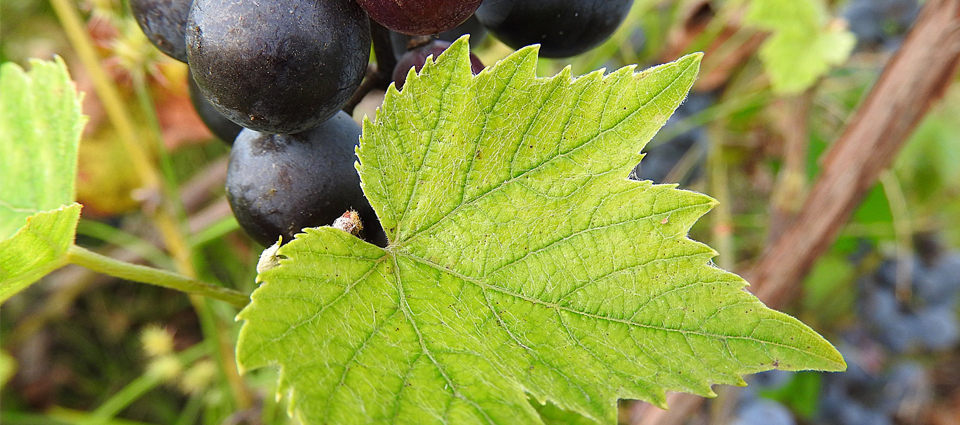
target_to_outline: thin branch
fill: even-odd
[[[249,301],[249,296],[238,291],[208,283],[167,271],[129,263],[114,259],[74,245],[69,249],[67,257],[69,262],[101,273],[127,280],[154,285],[228,302],[238,307],[244,307]]]

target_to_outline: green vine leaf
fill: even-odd
[[[856,44],[856,37],[839,22],[828,22],[829,15],[823,0],[751,0],[749,10],[745,18],[747,23],[772,33],[759,49],[759,56],[766,71],[769,75],[774,92],[782,94],[797,94],[812,86],[822,76],[829,72],[832,67],[841,65],[848,59]]]
[[[617,398],[636,398],[664,406],[667,390],[712,396],[711,383],[743,385],[742,375],[773,368],[839,370],[845,366],[840,354],[824,339],[795,319],[767,308],[744,289],[742,278],[712,266],[713,249],[686,238],[690,226],[716,203],[704,195],[625,178],[641,157],[640,151],[684,98],[698,71],[700,54],[638,73],[631,67],[572,78],[569,68],[552,78],[536,78],[537,47],[524,48],[478,75],[471,75],[467,44],[463,38],[417,75],[411,73],[402,92],[391,89],[374,122],[365,121],[358,166],[365,191],[391,241],[385,250],[331,227],[309,229],[279,250],[280,265],[258,275],[262,283],[238,318],[244,321],[238,344],[238,363],[242,371],[272,365],[281,366],[279,393],[289,396],[290,412],[306,424],[397,423],[543,423],[527,396],[599,422],[615,423]]]
[[[53,61],[32,60],[29,73],[11,62],[0,66],[0,157],[4,158],[0,171],[0,236],[0,302],[5,301],[50,271],[65,264],[67,248],[73,243],[81,206],[73,203],[79,140],[86,119],[81,113],[81,100],[62,60],[58,58]]]

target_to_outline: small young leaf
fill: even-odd
[[[759,55],[765,70],[770,76],[773,91],[782,94],[794,94],[802,92],[811,86],[832,67],[840,65],[846,61],[856,44],[856,37],[841,25],[832,24],[826,21],[829,16],[823,0],[752,0],[744,22],[772,33],[760,48]]]
[[[5,63],[0,68],[0,157],[4,161],[0,171],[0,254],[0,302],[4,301],[50,271],[64,264],[67,249],[73,242],[81,207],[73,202],[79,140],[86,119],[80,112],[81,100],[62,60],[57,57],[55,61],[31,60],[31,70],[26,72],[14,63]]]
[[[331,227],[311,229],[280,249],[280,265],[260,274],[262,284],[238,318],[244,321],[238,344],[238,363],[242,371],[274,364],[281,366],[280,393],[289,396],[290,411],[306,424],[333,423],[543,423],[527,396],[596,421],[615,424],[617,398],[638,398],[664,406],[665,390],[712,395],[711,383],[743,384],[741,375],[773,368],[839,370],[845,366],[841,357],[826,340],[793,318],[767,308],[744,289],[744,280],[709,264],[716,252],[686,237],[689,227],[716,203],[704,195],[627,179],[643,147],[680,103],[695,79],[701,56],[694,55],[639,73],[629,66],[605,76],[600,71],[572,79],[569,68],[552,78],[536,78],[537,49],[526,47],[476,76],[471,75],[467,44],[463,38],[417,75],[410,74],[402,92],[390,89],[375,122],[366,121],[358,153],[363,187],[391,241],[385,250]]]
[[[773,89],[779,93],[800,93],[811,86],[834,66],[842,65],[849,56],[856,44],[856,37],[847,30],[840,28],[827,28],[819,31],[801,32],[778,32],[771,36],[760,48],[759,55],[770,77]]]

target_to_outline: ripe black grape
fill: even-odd
[[[429,44],[417,48],[406,53],[401,57],[394,69],[393,75],[393,79],[398,89],[403,87],[407,74],[411,68],[415,68],[419,72],[426,62],[427,57],[432,55],[435,59],[446,50],[452,43],[439,40],[434,40]],[[476,56],[472,54],[470,55],[472,71],[475,74],[483,70],[484,66]]]
[[[517,48],[536,43],[541,44],[540,56],[556,58],[573,56],[584,52],[598,45],[610,37],[625,19],[634,0],[486,0],[476,12],[477,19],[500,40],[511,47]]]
[[[361,7],[369,14],[371,19],[393,31],[409,35],[430,35],[449,30],[461,24],[473,14],[483,0],[406,0],[402,1],[392,0],[357,0]]]
[[[310,129],[336,114],[351,97],[365,74],[370,48],[369,22],[361,9],[351,0],[306,1],[302,0],[195,0],[187,27],[188,58],[197,83],[205,97],[225,116],[244,127],[262,132],[290,134]]]
[[[790,411],[784,406],[776,401],[765,399],[755,399],[743,405],[738,413],[737,418],[732,421],[732,425],[795,425],[796,421]]]
[[[161,51],[169,56],[182,62],[187,62],[185,35],[185,28],[193,0],[130,0],[130,7],[134,17],[148,39]]]
[[[265,246],[273,245],[281,235],[287,243],[304,228],[330,225],[348,210],[356,209],[372,242],[383,244],[384,236],[374,213],[361,189],[359,175],[354,166],[356,158],[354,150],[358,143],[361,129],[346,113],[341,112],[309,131],[291,135],[266,134],[244,129],[236,139],[231,153],[226,185],[227,196],[235,216],[246,233]]]
[[[471,16],[468,20],[456,27],[433,36],[433,38],[445,41],[452,43],[465,34],[470,34],[470,38],[469,43],[472,49],[479,46],[487,36],[487,30],[479,22],[475,16]],[[426,43],[420,43],[418,39],[424,37],[413,37],[396,32],[390,31],[390,37],[394,55],[398,58],[402,57],[408,50],[412,50]],[[417,42],[415,45],[411,45],[411,41]]]
[[[205,98],[191,75],[188,75],[188,85],[190,98],[193,105],[200,118],[212,133],[227,144],[232,145],[237,136],[243,128],[224,116]]]

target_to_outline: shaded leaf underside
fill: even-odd
[[[744,280],[709,264],[716,252],[685,237],[691,225],[715,204],[709,197],[668,186],[626,180],[643,147],[682,100],[695,79],[699,55],[637,74],[631,66],[605,76],[598,72],[572,79],[568,69],[553,78],[535,78],[536,49],[525,48],[475,77],[470,72],[466,44],[462,39],[436,62],[409,76],[402,94],[391,89],[375,122],[366,122],[359,154],[363,187],[392,243],[384,250],[332,228],[310,229],[279,251],[287,259],[260,276],[263,283],[239,318],[245,321],[238,346],[238,362],[243,370],[276,364],[281,366],[281,392],[291,396],[290,409],[306,423],[540,423],[526,393],[598,421],[615,423],[617,398],[641,399],[663,405],[666,389],[711,396],[711,383],[742,384],[741,375],[769,369],[842,369],[842,359],[826,341],[795,319],[769,309],[744,290]]]
[[[67,251],[73,243],[81,208],[78,203],[53,210],[38,213],[27,218],[26,225],[13,236],[0,242],[0,302],[3,302],[52,271],[66,264]]]

